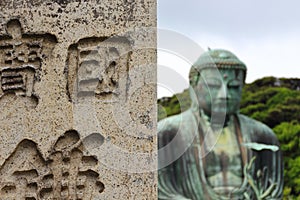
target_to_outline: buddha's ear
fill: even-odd
[[[195,91],[195,88],[191,86],[189,88],[189,92],[192,104],[191,103],[191,108],[195,111],[199,109],[199,105],[197,95]]]
[[[236,77],[243,81],[243,86],[245,84],[246,76],[246,71],[241,69],[236,69],[235,71]]]
[[[193,65],[194,66],[191,66],[189,74],[189,82],[192,87],[196,86],[198,82],[200,77],[200,72],[198,68],[197,70],[197,67]]]

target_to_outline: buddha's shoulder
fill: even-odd
[[[169,117],[166,118],[158,122],[157,130],[158,132],[158,139],[159,147],[161,147],[165,145],[171,141],[176,137],[176,144],[180,145],[185,144],[190,144],[190,143],[194,137],[194,133],[198,130],[197,122],[191,109],[176,115]]]
[[[167,132],[175,130],[181,130],[187,128],[185,127],[190,127],[190,128],[196,125],[196,120],[190,108],[188,110],[176,115],[171,116],[164,119],[158,122],[158,132]]]
[[[241,124],[245,126],[247,126],[247,128],[253,129],[255,130],[270,131],[272,132],[272,130],[265,124],[261,122],[247,116],[240,114],[238,116]]]
[[[238,116],[242,129],[248,132],[248,134],[252,135],[253,137],[258,138],[261,140],[267,141],[268,140],[276,140],[277,142],[277,138],[272,129],[265,124],[261,122],[244,115],[240,114]]]

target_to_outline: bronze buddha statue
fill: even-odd
[[[215,200],[226,199],[281,199],[283,186],[283,172],[282,157],[277,138],[271,129],[263,124],[239,113],[242,88],[244,84],[247,67],[232,53],[225,50],[217,49],[204,52],[192,67],[189,74],[190,84],[190,94],[192,101],[191,108],[180,114],[166,118],[158,123],[159,162],[158,183],[158,192],[160,200],[181,199],[190,199],[194,200],[209,199]]]

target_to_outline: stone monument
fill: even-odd
[[[282,158],[277,138],[270,128],[263,124],[239,113],[239,106],[241,98],[241,93],[246,74],[246,65],[229,51],[217,49],[204,52],[192,67],[189,74],[190,84],[190,93],[192,104],[190,109],[178,115],[166,118],[158,123],[159,162],[158,187],[159,199],[163,200],[172,199],[181,200],[185,199],[200,200],[246,199],[250,200],[277,199],[282,199],[283,177]]]
[[[74,200],[103,199],[156,199],[156,149],[156,85],[156,2],[152,0],[139,1],[135,0],[89,0],[0,0],[0,7],[0,153],[0,199],[36,200],[41,199],[70,199]]]

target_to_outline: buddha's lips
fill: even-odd
[[[218,99],[214,101],[213,104],[214,105],[218,105],[222,106],[231,105],[236,103],[236,100],[232,99],[224,100],[218,100]]]
[[[213,102],[212,106],[225,107],[226,108],[229,102],[227,101],[215,101],[217,102]]]

